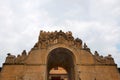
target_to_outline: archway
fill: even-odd
[[[59,47],[60,48],[56,48],[51,51],[48,56],[47,67],[47,80],[71,80],[75,80],[75,68],[74,63],[75,59],[74,61],[74,56],[72,52],[69,50],[65,48]],[[60,73],[56,74],[59,76],[57,78],[53,78],[53,79],[50,78],[51,74],[50,72],[52,69],[59,68],[60,67],[66,71],[66,73],[67,79],[65,78],[61,78],[62,75],[58,74]]]

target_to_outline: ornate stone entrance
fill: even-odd
[[[37,42],[34,46],[28,53],[24,50],[20,55],[16,56],[12,55],[9,53],[7,57],[0,73],[0,80],[120,80],[120,75],[117,69],[117,65],[114,62],[114,60],[111,55],[106,56],[104,57],[99,55],[99,54],[96,50],[93,54],[90,49],[85,43],[83,44],[82,40],[78,38],[74,38],[72,35],[72,32],[68,31],[69,32],[64,32],[60,30],[61,31],[49,32],[41,31]]]
[[[48,61],[47,65],[48,77],[49,79],[49,73],[52,68],[60,67],[64,68],[67,72],[68,80],[75,80],[75,70],[74,57],[73,53],[69,50],[65,48],[59,47],[61,48],[57,48],[51,51],[48,56]]]

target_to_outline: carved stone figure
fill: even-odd
[[[81,40],[78,38],[76,38],[75,41],[75,45],[80,48],[82,48],[82,40]]]
[[[23,50],[22,55],[23,56],[27,56],[27,54],[26,50]]]
[[[15,57],[16,56],[9,54],[11,53],[6,54],[8,55],[6,58],[5,64],[6,63],[14,63]]]
[[[109,55],[105,57],[106,63],[107,64],[114,64],[114,61],[110,54]]]
[[[88,46],[85,44],[87,43],[84,43],[83,48],[85,50],[91,53],[90,47],[89,49]]]
[[[84,43],[83,48],[86,50],[88,48],[86,44],[87,43]]]

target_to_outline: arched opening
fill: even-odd
[[[69,50],[65,48],[60,48],[62,47],[54,49],[49,53],[48,57],[47,66],[47,80],[75,80],[75,72],[74,61],[74,57],[73,53]],[[65,72],[67,73],[61,74],[60,74],[60,70]],[[50,73],[53,71],[54,71],[54,73]],[[57,75],[56,76],[56,77],[53,76]],[[64,74],[64,78],[63,76]],[[55,69],[57,70],[54,70]]]

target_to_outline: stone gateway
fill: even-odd
[[[114,61],[114,60],[111,55],[106,56],[104,57],[99,55],[99,54],[96,50],[94,54],[92,54],[90,48],[89,49],[85,42],[84,44],[81,39],[77,38],[76,39],[72,36],[72,32],[66,32],[66,33],[60,30],[61,31],[50,32],[40,31],[40,35],[39,36],[38,41],[31,50],[27,53],[25,50],[19,55],[17,57],[9,53],[8,54],[8,55],[0,73],[0,80],[120,80],[120,75],[118,71],[117,66]]]

